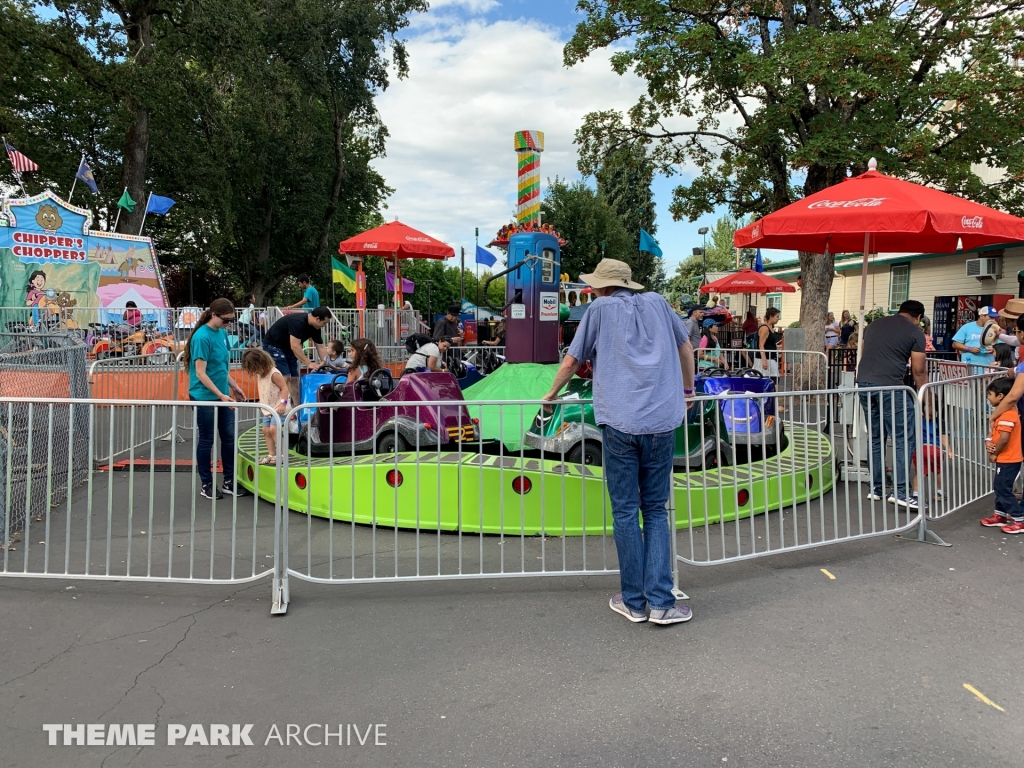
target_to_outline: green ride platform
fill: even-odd
[[[287,509],[344,522],[410,529],[513,535],[602,535],[612,533],[611,509],[602,484],[602,468],[520,456],[430,451],[314,458],[289,451],[289,466],[281,481],[287,484]],[[832,488],[834,480],[833,447],[824,434],[803,426],[787,424],[788,446],[776,456],[746,465],[673,474],[677,528],[729,521],[776,510],[813,499]],[[259,427],[239,436],[237,477],[242,486],[271,502],[275,501],[277,467],[257,464],[256,450],[264,451]]]

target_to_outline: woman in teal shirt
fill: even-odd
[[[221,298],[213,301],[208,309],[203,312],[188,339],[182,359],[189,369],[189,399],[198,402],[235,402],[232,391],[244,399],[244,393],[229,376],[229,348],[225,326],[235,320],[235,308],[231,301]],[[231,407],[196,406],[195,410],[197,429],[196,457],[197,469],[201,482],[201,494],[207,498],[223,498],[224,493],[238,496],[248,494],[235,484],[235,413]],[[215,425],[220,437],[223,484],[219,490],[215,485],[211,464]]]

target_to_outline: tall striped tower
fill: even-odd
[[[539,223],[540,215],[540,154],[544,149],[544,133],[539,131],[519,131],[514,134],[514,144],[518,159],[518,197],[517,218],[518,224]]]

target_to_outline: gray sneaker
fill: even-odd
[[[609,607],[614,611],[622,615],[631,622],[636,623],[641,623],[648,620],[647,615],[641,611],[639,612],[631,610],[623,601],[622,593],[617,593],[609,600]]]
[[[653,623],[663,625],[686,622],[690,620],[693,615],[691,609],[687,606],[682,604],[678,604],[674,606],[666,609],[651,609],[649,620]]]

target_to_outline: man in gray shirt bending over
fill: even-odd
[[[910,495],[907,461],[916,444],[914,407],[911,394],[905,390],[860,392],[859,396],[871,441],[872,489],[867,498],[874,500],[886,498],[888,502],[901,505],[912,511],[918,510],[918,501]],[[919,390],[927,381],[925,339],[920,324],[925,309],[922,302],[911,300],[901,304],[897,315],[880,318],[866,326],[861,342],[863,348],[856,379],[858,387],[903,387],[909,358],[915,384]],[[894,442],[895,464],[895,485],[886,496],[883,491],[884,451],[885,440],[891,436]]]
[[[671,481],[675,430],[684,420],[687,398],[694,394],[694,354],[684,325],[663,297],[655,293],[639,293],[644,287],[632,281],[630,266],[618,260],[603,259],[592,274],[581,275],[581,280],[592,287],[597,297],[584,315],[551,388],[543,399],[554,400],[582,361],[593,360],[593,408],[597,423],[603,428],[604,468],[612,509],[622,592],[611,597],[610,608],[631,621],[670,624],[688,621],[692,616],[690,607],[674,603],[670,535],[666,507]],[[641,533],[638,509],[644,524]]]

